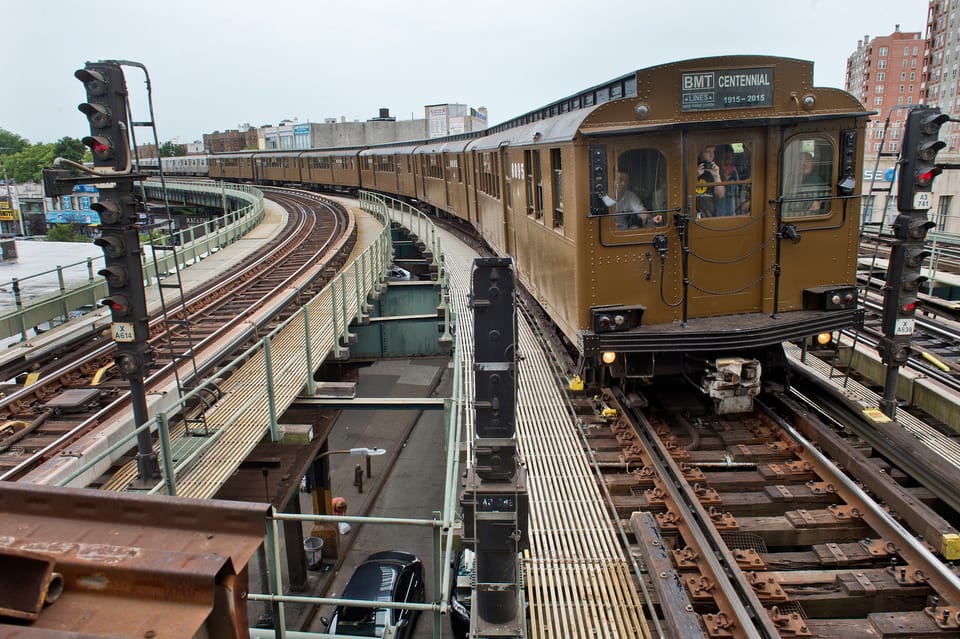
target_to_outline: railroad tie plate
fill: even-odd
[[[49,408],[58,413],[71,413],[82,412],[89,406],[98,400],[101,393],[100,389],[69,389],[62,392],[45,403],[44,407]]]

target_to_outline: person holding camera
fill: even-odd
[[[725,186],[718,184],[721,180],[720,169],[714,158],[715,146],[705,146],[697,155],[696,202],[697,218],[716,216],[717,202],[725,197]]]

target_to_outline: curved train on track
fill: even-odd
[[[208,156],[210,178],[335,190],[367,189],[414,200],[470,223],[497,254],[513,256],[518,277],[580,353],[582,368],[590,383],[612,376],[637,389],[654,378],[682,375],[714,398],[718,412],[738,412],[758,390],[761,370],[782,371],[782,343],[849,326],[858,320],[856,278],[863,132],[868,113],[854,97],[837,89],[814,87],[812,62],[767,56],[735,56],[688,60],[635,71],[481,132],[423,141],[369,147],[236,153]]]

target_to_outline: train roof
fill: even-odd
[[[431,153],[452,152],[463,152],[473,140],[460,138],[454,139],[443,138],[435,141],[428,141],[416,147],[415,153],[427,154]]]
[[[305,150],[300,154],[304,157],[331,157],[354,156],[368,147],[362,146],[354,146],[352,147],[334,147],[323,149],[315,149]]]
[[[238,157],[245,158],[249,158],[257,154],[257,152],[251,150],[249,151],[229,152],[208,154],[208,159],[234,158]]]
[[[574,139],[580,130],[582,124],[597,107],[576,110],[546,119],[495,132],[474,141],[469,145],[469,150],[484,150],[493,149],[503,144],[518,146],[534,144],[544,144],[568,142]]]
[[[359,155],[363,156],[372,155],[372,156],[391,155],[399,153],[413,153],[417,147],[421,146],[422,142],[417,141],[413,142],[407,142],[403,144],[390,143],[389,145],[379,145],[366,148],[361,151]]]
[[[840,89],[813,86],[813,62],[791,58],[751,55],[741,55],[693,59],[660,65],[637,71],[637,94],[633,99],[606,102],[594,110],[581,126],[581,132],[588,135],[619,134],[636,130],[683,127],[713,126],[721,120],[727,126],[748,126],[776,121],[784,123],[843,117],[866,117],[871,115],[854,96]]]

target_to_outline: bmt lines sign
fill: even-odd
[[[773,86],[774,78],[773,67],[736,69],[721,71],[681,73],[681,111],[691,111],[738,108],[760,108],[773,106]]]

